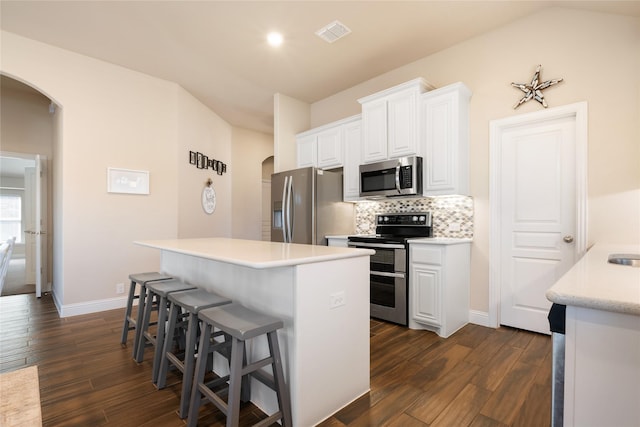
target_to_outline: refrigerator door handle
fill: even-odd
[[[294,218],[293,205],[293,176],[290,176],[288,183],[288,196],[287,211],[288,233],[288,238],[287,242],[292,244],[293,238],[293,222]]]
[[[282,187],[282,240],[286,243],[290,240],[288,235],[289,231],[289,227],[287,223],[289,216],[289,211],[289,177],[285,175],[284,180],[284,184]]]

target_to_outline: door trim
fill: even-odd
[[[588,200],[587,189],[587,167],[588,115],[587,102],[581,102],[549,109],[490,121],[490,186],[489,193],[490,215],[489,293],[489,326],[497,328],[500,324],[500,300],[501,285],[500,281],[501,261],[500,226],[502,218],[500,208],[502,201],[502,195],[500,191],[501,173],[499,166],[501,155],[500,139],[503,131],[512,127],[536,123],[553,119],[571,117],[575,117],[576,157],[576,212],[575,257],[576,261],[583,255],[587,248],[587,204]]]

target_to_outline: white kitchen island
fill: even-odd
[[[279,317],[284,321],[284,328],[278,333],[285,371],[285,377],[291,393],[293,425],[303,427],[315,425],[369,391],[369,256],[374,252],[370,250],[219,238],[143,241],[134,243],[161,250],[161,270],[193,285],[218,293],[255,310]],[[252,385],[252,402],[266,413],[271,414],[277,410],[276,394],[254,379]],[[267,349],[266,338],[260,336],[247,348],[252,359],[265,356]],[[214,368],[222,375],[228,372],[225,364],[218,360]]]
[[[636,427],[640,425],[640,268],[607,263],[609,255],[614,253],[640,254],[640,245],[608,245],[596,244],[545,294],[549,300],[566,306],[564,390],[564,426],[587,427],[615,426],[620,427]]]

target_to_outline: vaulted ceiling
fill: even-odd
[[[4,30],[177,83],[233,125],[264,132],[273,132],[273,94],[279,93],[312,103],[386,72],[548,7],[560,6],[636,16],[640,16],[640,1],[303,1],[2,1],[0,5],[0,26]],[[353,32],[334,43],[323,42],[314,32],[337,19]],[[269,31],[280,31],[284,37],[283,45],[274,49],[265,42]]]

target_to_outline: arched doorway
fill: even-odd
[[[2,147],[0,154],[0,195],[3,207],[11,208],[13,215],[2,213],[1,240],[6,240],[5,235],[15,235],[17,240],[2,295],[6,295],[36,292],[38,297],[43,292],[50,292],[52,273],[52,244],[51,240],[52,220],[51,162],[55,137],[55,107],[51,99],[29,86],[9,77],[2,75],[0,79],[0,99],[2,104],[0,120]],[[47,199],[39,198],[36,194],[41,194]],[[35,274],[42,269],[42,276]],[[35,285],[36,281],[41,285],[38,289]],[[36,173],[42,169],[42,174]],[[41,222],[35,218],[42,218]]]

